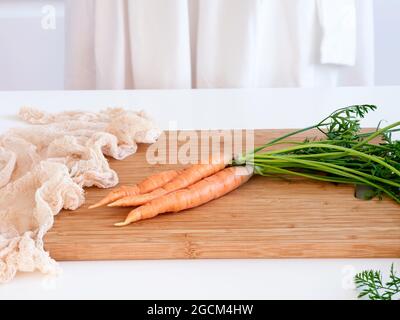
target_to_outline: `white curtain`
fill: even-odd
[[[374,74],[373,17],[372,0],[66,0],[67,37],[66,46],[66,89],[118,89],[145,88],[158,89],[189,88],[257,87],[282,87],[295,86],[306,87],[356,85],[372,85]]]

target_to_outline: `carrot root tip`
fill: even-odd
[[[99,207],[103,205],[101,204],[97,203],[99,204],[95,204],[88,207],[88,209],[94,209]]]
[[[115,223],[114,226],[120,227],[128,225],[129,223],[125,221],[126,222],[123,222]]]

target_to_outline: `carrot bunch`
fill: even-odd
[[[380,129],[380,123],[375,130],[367,132],[360,131],[360,121],[370,112],[376,110],[375,105],[356,105],[336,110],[318,123],[302,129],[294,131],[272,140],[259,147],[232,160],[220,155],[213,163],[194,165],[182,171],[165,171],[150,177],[135,186],[118,188],[92,207],[97,207],[106,204],[110,206],[136,206],[123,222],[115,224],[119,226],[124,226],[133,222],[154,217],[165,212],[176,212],[201,205],[226,194],[246,182],[254,173],[263,176],[281,175],[286,176],[295,176],[333,183],[353,184],[355,188],[355,195],[364,200],[385,195],[400,203],[400,142],[391,136],[400,131],[400,120]],[[321,139],[306,139],[301,142],[287,139],[310,130],[317,130],[324,135]],[[281,144],[289,145],[282,148]],[[231,166],[227,167],[228,162]]]
[[[193,165],[181,171],[171,170],[165,171],[152,175],[136,185],[132,186],[122,186],[112,191],[103,199],[88,208],[96,208],[105,205],[112,207],[137,207],[131,211],[123,222],[117,223],[114,226],[125,226],[133,222],[155,217],[160,214],[170,212],[177,212],[198,206],[220,197],[234,190],[249,180],[253,173],[253,168],[250,166],[243,166],[227,167],[231,159],[222,154],[218,156],[210,158],[209,163]]]

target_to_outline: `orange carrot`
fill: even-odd
[[[181,171],[174,170],[162,171],[164,172],[157,173],[147,178],[141,182],[135,185],[131,186],[122,186],[110,192],[107,196],[97,203],[89,207],[89,209],[96,208],[108,204],[124,197],[138,195],[138,194],[151,192],[153,190],[161,187],[179,175]]]
[[[160,188],[156,189],[149,193],[127,196],[109,204],[109,207],[119,207],[137,206],[142,205],[152,200],[167,194],[187,187],[198,181],[215,173],[225,168],[231,158],[221,154],[221,155],[213,158],[214,162],[210,160],[208,164],[199,164],[193,165],[182,171],[182,173],[165,185]]]
[[[253,168],[249,166],[243,167],[230,167],[216,173],[186,188],[178,190],[153,200],[131,211],[124,222],[116,223],[115,226],[125,226],[129,224],[140,220],[152,218],[160,214],[168,212],[178,212],[187,209],[199,206],[224,195],[237,188],[249,180],[253,173]]]

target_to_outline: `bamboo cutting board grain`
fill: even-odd
[[[387,199],[381,200],[363,201],[353,198],[353,187],[291,178],[287,179],[259,177],[253,177],[248,183],[228,195],[199,207],[173,214],[166,214],[150,220],[141,221],[123,228],[114,227],[113,223],[123,220],[130,209],[125,208],[101,208],[89,211],[87,207],[105,195],[110,191],[93,188],[87,189],[87,203],[75,212],[63,211],[56,217],[53,229],[45,237],[45,247],[56,260],[150,259],[240,258],[400,258],[400,206]],[[110,160],[110,164],[118,173],[122,184],[134,184],[154,172],[180,166],[163,165],[149,165],[145,158],[147,146],[141,146],[135,155],[123,161]],[[287,131],[285,130],[257,130],[255,140],[256,146]]]

